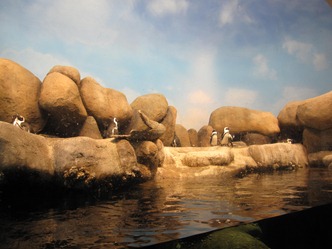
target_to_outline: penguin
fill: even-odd
[[[210,145],[213,146],[217,146],[218,142],[218,134],[216,130],[213,130],[210,137]]]
[[[30,125],[26,122],[24,117],[18,114],[16,114],[13,116],[13,120],[12,124],[17,127],[28,132],[29,133],[31,132]]]
[[[115,125],[115,128],[114,126],[111,132],[111,135],[118,135],[119,131],[118,133],[118,122],[115,116],[113,120],[113,121]]]
[[[221,145],[224,146],[229,146],[233,147],[233,142],[232,144],[233,138],[234,137],[230,134],[229,129],[230,128],[226,127],[225,126],[223,134],[221,138]]]

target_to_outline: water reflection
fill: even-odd
[[[282,214],[329,202],[332,200],[332,172],[327,169],[301,169],[294,172],[279,172],[267,174],[253,174],[239,179],[217,178],[187,179],[177,180],[165,180],[157,182],[148,182],[122,193],[111,195],[104,199],[99,199],[75,196],[62,199],[56,198],[50,203],[46,204],[39,200],[30,200],[26,203],[1,201],[0,230],[0,248],[122,248],[143,246],[174,239],[180,238],[214,229]]]

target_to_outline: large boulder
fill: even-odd
[[[309,128],[305,128],[303,132],[303,144],[307,149],[308,153],[311,153],[321,151],[332,151],[332,127],[331,129],[323,130],[318,130]]]
[[[255,161],[259,167],[276,168],[276,169],[283,168],[289,168],[304,167],[308,166],[308,161],[307,154],[306,150],[304,146],[300,144],[276,143],[277,144],[257,145],[253,145],[249,146],[249,152],[251,156]]]
[[[198,132],[197,137],[198,135],[198,146],[201,147],[207,147],[211,146],[210,141],[211,136],[213,129],[213,127],[208,125],[206,125],[202,127],[201,128]]]
[[[97,122],[96,121],[93,116],[88,116],[83,125],[79,133],[79,136],[84,136],[96,139],[102,139],[101,133],[100,133]]]
[[[81,82],[80,92],[82,97],[83,102],[87,110],[88,114],[94,117],[102,131],[107,130],[108,126],[113,122],[113,118],[117,118],[119,127],[119,131],[120,130],[127,125],[131,118],[133,113],[125,95],[119,91],[109,88],[105,88],[100,85],[97,81],[90,77],[85,77]]]
[[[318,130],[326,130],[332,128],[332,91],[329,92],[314,98],[308,99],[303,103],[298,106],[297,111],[297,116],[301,124],[306,127],[312,128]]]
[[[164,117],[166,116],[168,109],[168,104],[167,100],[164,95],[160,94],[148,94],[137,97],[131,104],[131,107],[135,110],[140,110],[144,112],[150,119],[159,122],[161,122]]]
[[[78,87],[80,84],[80,74],[78,70],[76,68],[69,66],[68,66],[57,65],[52,68],[51,69],[48,74],[52,73],[53,72],[57,72],[62,74],[68,77],[73,80],[76,84]]]
[[[241,133],[252,132],[261,134],[272,137],[276,135],[280,132],[277,119],[272,113],[253,110],[241,107],[220,107],[211,113],[209,121],[209,125],[222,134],[224,127],[229,127],[232,134],[237,134]]]
[[[56,135],[62,137],[66,137],[77,136],[82,125],[87,117],[87,113],[83,103],[77,86],[73,80],[63,74],[56,72],[54,72],[47,75],[44,80],[42,86],[40,95],[39,104],[43,110],[49,114],[50,118],[47,125],[47,130]]]
[[[46,119],[39,107],[38,102],[41,85],[41,81],[32,73],[20,65],[10,60],[0,58],[0,120],[12,123],[13,115],[17,114],[22,115],[30,125],[34,132],[38,132],[42,130],[46,122]]]
[[[0,184],[10,182],[12,185],[30,183],[34,181],[39,182],[49,182],[54,174],[54,162],[52,156],[52,151],[47,142],[47,139],[41,136],[26,132],[8,123],[0,121]],[[1,182],[1,180],[5,181]]]
[[[272,141],[270,137],[257,133],[247,133],[242,136],[241,141],[243,141],[246,145],[263,144],[270,144]]]
[[[192,128],[188,130],[188,132],[190,143],[192,147],[197,147],[199,146],[198,139],[198,132],[194,129]]]
[[[171,145],[173,142],[175,132],[175,128],[176,122],[177,112],[176,108],[172,106],[168,106],[167,114],[166,115],[161,122],[165,127],[166,128],[165,132],[160,138],[160,139],[164,144],[166,146],[171,146]]]
[[[178,146],[181,147],[191,147],[191,145],[187,129],[182,125],[180,124],[176,124],[175,129],[175,136],[178,138],[179,142]]]

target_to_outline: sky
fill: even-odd
[[[198,130],[209,122],[210,114],[219,107],[228,106],[244,107],[255,110],[272,112],[276,117],[287,102],[308,99],[332,90],[332,7],[324,0],[148,0],[0,0],[0,57],[15,61],[32,72],[42,81],[50,69],[56,65],[72,66],[78,69],[82,78],[90,76],[106,88],[112,88],[125,94],[129,103],[139,96],[152,93],[162,93],[170,104],[177,109],[177,122],[188,129],[193,128]]]

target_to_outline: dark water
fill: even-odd
[[[18,197],[11,200],[0,199],[0,248],[122,248],[139,247],[188,236],[244,222],[250,222],[299,210],[318,205],[332,202],[332,169],[301,169],[290,172],[277,172],[266,174],[254,174],[241,178],[210,178],[183,180],[165,180],[157,182],[148,182],[123,192],[100,199],[93,197],[71,196],[72,197],[42,199],[37,197],[31,198]]]

